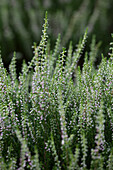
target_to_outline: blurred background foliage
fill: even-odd
[[[39,43],[40,39],[43,21],[46,9],[48,12],[49,24],[48,33],[50,38],[51,46],[53,49],[58,33],[61,33],[62,45],[68,47],[70,40],[72,40],[74,48],[77,43],[79,39],[83,34],[87,26],[89,31],[87,44],[91,43],[92,35],[95,34],[96,36],[96,42],[102,40],[101,48],[100,49],[100,53],[103,52],[107,54],[109,46],[109,42],[111,41],[111,33],[113,33],[113,0],[9,0],[0,0],[0,42],[2,57],[6,67],[8,66],[13,54],[13,50],[17,52],[17,62],[19,66],[23,59],[27,61],[31,60],[32,56],[33,56],[32,52],[32,48],[33,42]]]

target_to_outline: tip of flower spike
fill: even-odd
[[[13,55],[16,59],[16,51],[15,52],[14,50]]]
[[[87,35],[88,31],[88,27],[86,27],[85,32]]]
[[[45,19],[47,19],[48,13],[46,10],[45,15]]]

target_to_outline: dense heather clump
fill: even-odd
[[[87,36],[87,30],[77,46],[77,50],[73,51],[72,43],[71,42],[68,51],[64,48],[60,49],[60,36],[59,34],[53,53],[50,49],[50,45],[46,38],[48,38],[47,33],[48,21],[46,12],[44,27],[41,39],[39,46],[33,45],[34,53],[34,57],[28,65],[23,61],[22,71],[17,79],[16,72],[16,54],[15,52],[11,63],[9,67],[9,74],[4,67],[0,56],[0,112],[1,116],[0,119],[1,123],[0,127],[1,131],[0,152],[1,169],[16,169],[20,170],[25,169],[42,169],[46,170],[53,169],[75,170],[84,169],[106,169],[111,170],[113,166],[113,49],[112,47],[113,43],[111,43],[109,58],[108,61],[102,54],[102,59],[98,69],[95,69],[94,65],[96,54],[98,50],[98,46],[93,38],[90,53],[85,53],[85,59],[82,70],[80,68],[77,64],[83,50]]]

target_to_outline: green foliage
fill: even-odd
[[[34,57],[28,65],[23,61],[22,70],[18,78],[16,71],[16,53],[14,53],[13,58],[9,67],[9,74],[5,68],[4,68],[2,60],[0,55],[0,106],[1,122],[0,153],[1,169],[54,169],[52,170],[61,169],[77,170],[82,169],[112,169],[113,161],[113,79],[113,51],[111,46],[110,49],[110,56],[108,60],[102,55],[102,59],[98,69],[95,69],[94,64],[99,45],[95,43],[95,38],[92,40],[90,53],[85,52],[85,59],[82,70],[77,65],[80,58],[81,54],[84,49],[87,36],[87,29],[81,41],[81,38],[75,51],[73,49],[72,42],[70,43],[68,51],[64,48],[60,49],[60,35],[58,36],[55,47],[53,52],[50,49],[50,45],[48,39],[47,29],[48,25],[47,13],[46,12],[41,39],[39,45],[34,44],[33,48],[34,50]]]
[[[32,56],[32,51],[31,46],[34,41],[39,43],[40,39],[41,28],[42,22],[46,9],[49,13],[49,22],[50,26],[49,33],[50,36],[52,49],[55,47],[53,45],[56,39],[58,33],[60,32],[62,37],[62,42],[60,43],[64,46],[68,46],[69,40],[73,40],[74,44],[78,42],[79,38],[84,32],[85,28],[88,27],[89,29],[88,33],[90,41],[93,33],[97,36],[97,41],[102,40],[102,45],[103,51],[107,51],[108,47],[107,45],[110,41],[110,33],[113,32],[113,27],[112,29],[113,22],[112,18],[113,14],[113,0],[96,0],[98,1],[92,0],[93,1],[87,0],[53,0],[31,0],[33,1],[27,0],[10,0],[12,1],[4,0],[0,0],[0,45],[2,48],[2,56],[4,63],[8,66],[11,59],[13,51],[17,51],[17,63],[19,67],[21,62],[24,58],[27,62],[31,60]],[[88,43],[89,46],[89,42]]]

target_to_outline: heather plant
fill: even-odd
[[[0,117],[1,124],[0,153],[1,169],[19,169],[17,170],[26,169],[54,169],[52,170],[61,169],[77,170],[80,169],[106,169],[111,170],[113,166],[113,47],[113,43],[110,44],[110,48],[109,59],[108,59],[102,55],[102,59],[97,69],[95,68],[94,64],[99,45],[95,43],[95,38],[93,37],[90,52],[85,52],[85,59],[82,69],[77,65],[83,51],[85,51],[85,45],[87,37],[87,28],[83,37],[79,42],[76,50],[73,50],[72,42],[70,42],[69,49],[61,48],[60,42],[61,42],[60,36],[59,34],[53,52],[50,48],[50,43],[47,32],[48,25],[47,12],[45,16],[45,21],[40,42],[38,46],[35,43],[33,46],[34,56],[31,61],[27,64],[23,60],[22,70],[18,78],[16,71],[16,55],[15,51],[9,67],[9,73],[6,69],[3,64],[1,56],[0,57],[0,109],[1,119]]]

